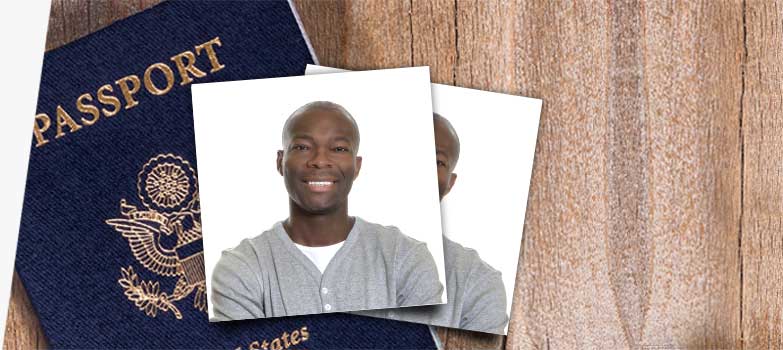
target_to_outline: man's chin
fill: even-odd
[[[312,215],[325,215],[334,213],[339,211],[340,207],[338,204],[326,203],[303,203],[298,206],[304,213]]]

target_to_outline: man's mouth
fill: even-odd
[[[331,185],[335,183],[334,181],[307,181],[308,185],[313,186],[327,186]]]
[[[310,190],[314,192],[326,192],[331,190],[334,188],[334,184],[338,181],[334,180],[310,180],[305,182]]]

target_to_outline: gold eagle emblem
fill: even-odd
[[[150,159],[142,168],[137,177],[137,193],[143,207],[139,208],[122,199],[120,205],[121,217],[106,220],[127,242],[132,253],[139,264],[156,275],[178,279],[172,292],[161,292],[159,281],[142,281],[132,266],[121,268],[121,277],[117,282],[123,287],[125,296],[149,316],[156,317],[158,312],[172,312],[177,319],[182,319],[182,313],[174,303],[187,297],[195,291],[193,307],[201,311],[206,312],[206,300],[203,252],[201,246],[202,233],[200,219],[197,178],[194,170],[187,161],[173,154],[160,154]]]

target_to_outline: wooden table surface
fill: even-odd
[[[385,1],[361,0],[315,1],[296,0],[296,5],[322,65],[358,69],[430,65],[434,82],[540,98],[544,101],[508,338],[452,330],[439,330],[447,349],[738,349],[783,348],[783,70],[783,1],[537,1],[419,0]],[[152,5],[157,1],[53,1],[47,47],[53,49]],[[10,349],[47,346],[22,285],[15,277],[4,346]]]

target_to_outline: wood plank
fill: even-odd
[[[456,3],[452,0],[412,0],[411,9],[412,42],[411,46],[413,59],[412,66],[430,66],[432,83],[449,84],[454,84],[457,54],[456,25]]]
[[[504,349],[506,337],[499,335],[475,332],[458,329],[439,327],[439,335],[446,335],[441,338],[444,350],[487,350]]]
[[[692,348],[735,348],[740,345],[738,272],[739,182],[740,159],[738,131],[742,38],[741,7],[734,3],[716,2],[679,3],[651,2],[551,2],[523,1],[498,3],[459,1],[457,85],[544,98],[544,105],[526,223],[522,265],[519,272],[507,348],[627,348],[645,346]]]
[[[48,343],[23,285],[18,275],[14,273],[9,307],[3,345],[3,349],[39,349],[48,348]]]
[[[50,15],[48,24],[46,41],[45,46],[45,50],[50,50],[63,45],[66,41],[65,36],[65,32],[63,27],[64,17],[63,18],[64,10],[63,8],[64,4],[64,0],[51,0]]]
[[[745,16],[747,35],[746,45],[747,49],[742,127],[744,146],[744,175],[742,241],[743,338],[747,349],[783,349],[783,84],[783,70],[781,66],[781,48],[783,44],[783,4],[779,1],[748,1]]]
[[[411,5],[412,45],[413,66],[429,66],[430,68],[432,82],[445,84],[454,84],[456,75],[457,48],[456,11],[456,2],[452,0],[441,0],[435,1],[413,0]],[[438,327],[438,332],[445,349],[502,349],[505,341],[505,337],[475,332]]]
[[[742,85],[743,22],[741,2],[646,3],[643,8],[644,38],[645,111],[648,116],[651,176],[648,187],[651,200],[649,221],[652,234],[651,277],[649,300],[641,335],[643,344],[669,344],[692,348],[736,349],[741,346],[739,259],[739,231],[741,207],[741,153],[740,124]]]
[[[105,27],[117,20],[122,19],[160,3],[163,0],[143,0],[138,2],[114,0],[109,1],[93,0],[52,0],[46,46],[47,51],[57,48]]]
[[[140,4],[128,1],[123,2],[97,1],[92,1],[88,3],[88,23],[91,33],[99,30],[103,28],[117,20],[125,18],[138,11]]]
[[[411,66],[412,61],[411,46],[410,1],[352,1],[348,0],[330,1],[310,1],[296,0],[294,2],[316,53],[322,65],[353,70],[360,70]]]
[[[89,27],[89,2],[76,0],[53,0],[50,15],[50,25],[54,26],[49,28],[50,33],[54,30],[53,39],[57,37],[57,41],[47,39],[46,46],[47,50],[56,48],[89,34],[91,31]]]

